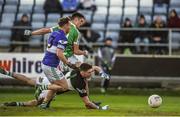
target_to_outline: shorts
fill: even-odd
[[[45,75],[48,79],[51,83],[52,82],[57,80],[61,80],[66,77],[64,75],[58,68],[48,66],[43,64],[42,65],[42,69]]]
[[[68,61],[73,64],[76,64],[76,62],[80,62],[76,56],[72,55],[72,56],[68,58]]]

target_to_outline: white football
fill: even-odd
[[[148,105],[153,108],[155,108],[159,107],[162,103],[162,99],[159,95],[153,94],[155,95],[151,95],[148,99]]]

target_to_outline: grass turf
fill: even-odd
[[[176,116],[180,115],[180,107],[179,109],[180,102],[180,98],[179,100],[180,93],[175,91],[151,90],[128,90],[114,91],[114,90],[109,92],[109,93],[104,95],[99,93],[98,91],[94,91],[89,94],[91,94],[90,98],[95,101],[99,101],[103,102],[102,105],[104,105],[108,104],[110,107],[110,109],[106,111],[98,110],[89,110],[85,108],[83,102],[82,102],[80,97],[75,93],[70,92],[70,93],[63,94],[56,97],[56,100],[52,102],[51,107],[51,108],[44,110],[40,109],[37,107],[0,107],[0,116],[42,116],[46,115],[47,116],[61,116],[59,115],[68,116],[96,116],[127,116],[125,115],[132,116],[130,115],[137,116],[161,116],[176,115]],[[33,99],[33,92],[30,90],[16,90],[0,89],[0,103],[11,101],[25,101]],[[161,95],[163,99],[163,103],[161,107],[156,109],[148,107],[147,103],[147,99],[149,95],[155,93]]]

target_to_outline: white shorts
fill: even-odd
[[[73,64],[77,64],[75,63],[80,62],[76,56],[74,55],[72,55],[72,56],[68,58],[68,61]]]
[[[42,65],[42,69],[45,75],[48,79],[50,82],[57,80],[60,80],[66,77],[64,75],[58,68],[48,66],[43,64]]]

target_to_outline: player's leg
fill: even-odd
[[[5,69],[1,68],[0,69],[0,73],[14,78],[21,81],[26,82],[24,83],[28,84],[32,86],[35,86],[36,84],[36,82],[30,78],[24,75],[20,74],[7,71]]]
[[[7,102],[2,105],[6,106],[37,106],[38,102],[37,100],[29,100],[31,101],[23,102]]]

